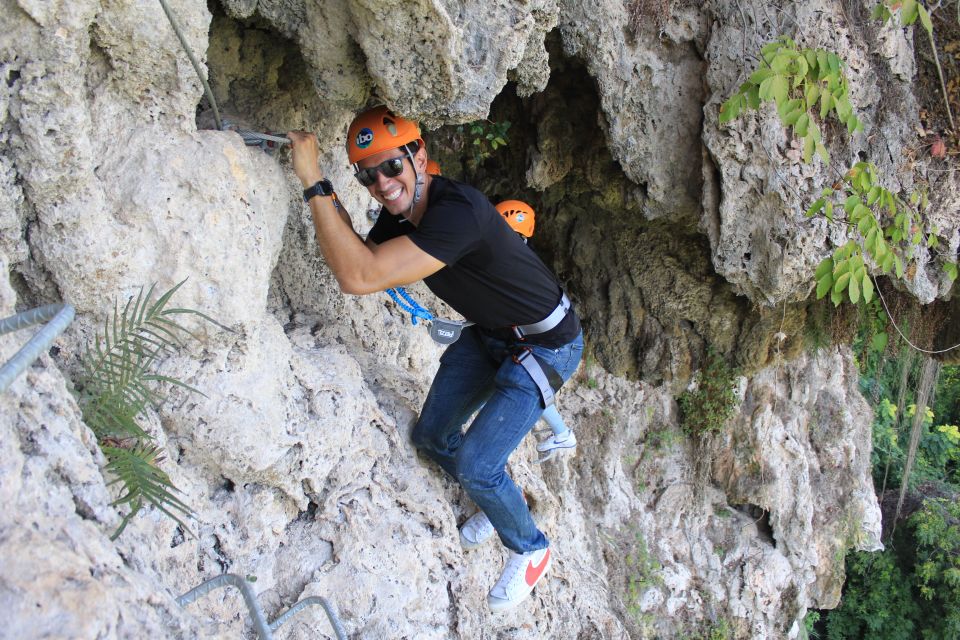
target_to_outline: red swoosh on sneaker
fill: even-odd
[[[525,580],[528,586],[533,587],[541,577],[546,567],[550,557],[550,550],[549,547],[538,565],[534,565],[532,561],[527,565],[525,575]]]

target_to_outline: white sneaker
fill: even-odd
[[[480,510],[472,516],[461,526],[459,534],[462,547],[466,550],[471,550],[480,546],[492,537],[495,532],[495,529],[484,512]]]
[[[564,453],[575,454],[577,442],[574,432],[569,430],[561,436],[553,435],[537,444],[537,450],[541,455],[536,463],[542,463],[554,458],[557,454]]]
[[[508,610],[516,606],[527,597],[546,572],[551,563],[551,553],[549,548],[523,553],[511,552],[499,581],[491,590],[488,595],[488,604],[493,612],[500,612]]]

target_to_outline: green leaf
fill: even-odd
[[[833,269],[833,261],[832,257],[827,257],[820,262],[815,272],[815,280],[819,281],[827,274],[831,274]]]
[[[825,214],[828,220],[832,222],[833,220],[833,211],[834,205],[832,201],[827,201],[825,208]],[[829,163],[828,158],[825,162]]]
[[[828,65],[833,75],[839,75],[840,70],[842,63],[841,59],[834,53],[830,52],[827,56]]]
[[[742,110],[743,96],[739,94],[736,94],[721,105],[719,120],[720,124],[724,124],[737,118]]]
[[[795,128],[796,133],[799,137],[803,138],[807,137],[807,133],[810,121],[810,117],[807,113],[803,113],[798,119]]]
[[[917,19],[919,14],[917,9],[918,5],[917,0],[903,0],[901,6],[901,17],[902,23],[906,26],[912,25]]]
[[[854,133],[863,130],[863,125],[855,115],[852,112],[846,121],[848,133],[852,135]]]
[[[823,50],[817,50],[816,53],[817,65],[819,74],[819,78],[824,78],[829,72],[829,66],[827,58],[827,52]]]
[[[804,142],[802,157],[804,163],[808,163],[811,161],[813,154],[815,150],[816,144],[812,136],[807,136],[803,138]]]
[[[842,302],[844,297],[842,293],[839,293],[834,290],[831,294],[831,300],[835,306],[839,306]]]
[[[855,278],[851,278],[849,281],[849,287],[848,292],[851,303],[856,304],[860,301],[860,282]]]
[[[787,114],[791,113],[793,111],[801,108],[802,101],[799,99],[789,99],[778,106],[778,113],[781,118],[785,118]]]
[[[823,92],[820,97],[820,117],[821,119],[825,118],[834,105],[834,99],[832,95],[828,92]]]
[[[806,111],[801,108],[797,108],[786,115],[782,119],[783,123],[787,126],[795,126],[800,117],[806,115]]]
[[[847,214],[851,215],[856,207],[862,204],[860,199],[857,195],[852,195],[847,197],[844,203],[844,208]]]
[[[787,70],[792,62],[793,56],[788,52],[780,50],[773,58],[770,62],[770,68],[780,74],[781,74]]]
[[[796,89],[807,77],[809,70],[809,66],[805,57],[801,55],[796,55],[794,59],[796,66],[796,74],[793,83],[793,88]]]
[[[870,274],[864,270],[862,281],[862,290],[864,302],[869,303],[872,301],[874,293],[874,288]]]
[[[756,85],[749,88],[745,93],[748,107],[754,110],[758,109],[761,102],[759,94],[759,85]]]
[[[882,261],[881,267],[884,273],[889,273],[892,269],[894,265],[894,253],[887,251],[883,256],[883,258],[877,258]]]
[[[823,298],[826,294],[832,290],[833,282],[832,276],[828,271],[824,276],[817,280],[816,299],[818,300]]]
[[[878,200],[882,192],[882,187],[876,186],[871,187],[868,193],[867,198],[867,204],[872,207]]]
[[[834,280],[833,291],[836,293],[840,293],[844,291],[848,286],[851,281],[851,275],[849,272],[845,272],[838,277]]]
[[[871,347],[874,352],[881,353],[885,350],[888,342],[888,334],[885,332],[879,332],[874,335],[871,341]]]
[[[957,263],[951,262],[946,262],[944,265],[944,269],[946,272],[948,279],[952,282],[958,279],[958,267]]]
[[[857,202],[850,213],[851,221],[858,222],[865,218],[873,220],[873,215],[871,210],[861,202],[858,197]]]
[[[778,39],[765,45],[761,49],[761,53],[765,60],[771,59],[784,45],[786,41],[784,40]]]
[[[818,142],[815,144],[816,152],[824,163],[829,165],[830,161],[829,155],[825,146],[822,143]]]
[[[814,105],[818,100],[820,96],[820,91],[816,83],[811,82],[806,85],[804,93],[804,97],[807,107]]]
[[[895,256],[891,251],[890,255],[894,255],[894,259],[896,268],[896,273],[898,278],[903,278],[904,270],[904,265],[901,259],[897,256]]]
[[[809,207],[805,213],[806,217],[811,217],[817,213],[822,210],[826,202],[825,198],[819,198]]]
[[[837,260],[836,256],[834,259],[833,278],[835,281],[842,275],[849,271],[850,264],[848,259]]]
[[[787,79],[782,75],[778,74],[772,78],[771,94],[778,104],[788,99],[789,87]]]
[[[768,101],[772,99],[773,95],[772,91],[773,79],[774,75],[770,75],[762,81],[759,85],[759,94],[760,98],[764,101]]]
[[[875,251],[874,256],[876,260],[883,260],[888,253],[886,243],[882,236],[878,234],[875,245]]]

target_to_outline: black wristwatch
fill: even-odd
[[[334,189],[332,183],[326,178],[315,183],[313,186],[303,190],[304,201],[307,202],[314,196],[330,196],[334,195]]]

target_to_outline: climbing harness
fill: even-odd
[[[571,307],[571,303],[566,293],[563,293],[559,304],[547,317],[538,322],[527,325],[516,325],[511,327],[511,329],[518,340],[524,340],[524,336],[544,333],[556,327],[564,318]]]
[[[267,152],[271,153],[281,146],[290,142],[288,138],[276,135],[257,132],[238,128],[227,120],[222,119],[213,93],[197,59],[188,44],[177,19],[165,0],[159,1],[183,49],[191,63],[203,87],[205,95],[211,107],[217,130],[227,130],[234,131],[240,135],[247,146],[256,146]]]
[[[556,391],[563,385],[564,381],[553,367],[536,356],[531,347],[523,345],[516,345],[512,357],[513,362],[523,367],[539,389],[544,407],[548,408],[554,403]]]

